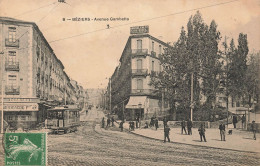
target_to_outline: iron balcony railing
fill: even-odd
[[[5,38],[5,46],[8,47],[19,47],[19,40],[11,41],[7,38],[6,40]]]
[[[148,54],[148,49],[132,49],[132,54],[135,55],[144,55]]]
[[[19,95],[20,93],[20,87],[18,86],[9,85],[5,86],[5,94],[8,95]]]
[[[148,69],[132,69],[132,75],[135,76],[146,76],[148,73]]]
[[[152,57],[156,57],[156,52],[152,51],[151,50],[151,55]]]
[[[141,95],[154,96],[158,96],[158,91],[153,89],[132,89],[131,92],[132,95]]]
[[[19,62],[7,61],[5,63],[5,69],[11,71],[19,71]]]

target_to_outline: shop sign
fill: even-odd
[[[131,27],[130,30],[130,34],[138,34],[149,33],[149,26],[134,26],[136,27]]]
[[[4,103],[4,111],[38,111],[38,104],[36,103]]]

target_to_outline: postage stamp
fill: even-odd
[[[5,136],[4,147],[5,145],[5,164],[6,166],[11,165],[24,165],[24,166],[28,165],[45,166],[46,164],[47,150],[47,146],[46,142],[47,138],[47,134],[45,133],[6,133]]]

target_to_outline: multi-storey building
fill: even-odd
[[[67,75],[64,71],[64,67],[61,61],[57,57],[40,30],[36,24],[32,22],[28,22],[4,17],[0,17],[0,56],[2,64],[0,70],[1,79],[4,87],[4,100],[4,119],[10,126],[17,127],[31,127],[36,125],[37,123],[42,122],[46,119],[46,110],[52,106],[60,104],[67,104],[77,102],[73,96],[76,92],[73,88]]]
[[[123,116],[127,119],[133,119],[138,116],[146,119],[152,116],[157,116],[163,114],[162,110],[166,110],[161,106],[162,94],[156,89],[150,85],[151,77],[151,72],[160,72],[162,69],[159,58],[162,55],[165,48],[169,47],[169,45],[162,41],[152,36],[147,33],[149,30],[147,26],[142,27],[131,27],[131,34],[127,42],[120,59],[120,63],[114,72],[111,78],[111,94],[112,98],[111,101],[113,110],[122,117]]]

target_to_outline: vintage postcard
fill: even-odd
[[[182,165],[260,165],[260,55],[260,0],[254,0],[51,0],[0,0],[0,165],[41,166],[72,165],[101,166],[105,165],[140,166],[152,165],[157,166]]]

